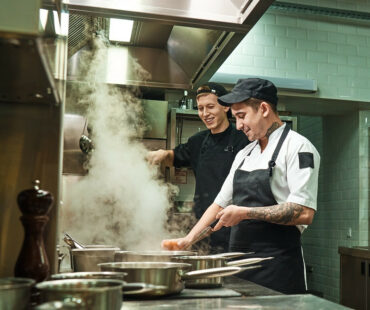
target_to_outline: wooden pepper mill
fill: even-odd
[[[20,209],[23,215],[20,218],[25,230],[25,235],[23,245],[15,266],[15,277],[22,277],[31,278],[39,282],[46,280],[50,274],[50,268],[48,259],[45,248],[43,234],[45,226],[49,219],[47,215],[50,211],[53,200],[53,196],[49,192],[39,189],[40,181],[34,180],[34,188],[22,191],[18,196],[17,201]]]

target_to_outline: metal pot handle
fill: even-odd
[[[222,253],[210,255],[212,257],[217,258],[219,257],[229,259],[239,257],[241,256],[254,254],[254,252],[246,252],[248,253],[240,252],[229,252],[225,253]]]
[[[231,266],[229,267],[224,267],[205,269],[198,270],[187,272],[186,273],[181,275],[182,280],[189,280],[202,279],[220,277],[228,276],[236,274],[241,272],[245,270],[245,268],[235,266]]]
[[[226,262],[226,266],[245,266],[253,264],[258,263],[265,260],[273,259],[275,257],[258,258],[259,257],[255,258],[249,258],[238,260],[233,261],[229,262]]]
[[[154,292],[154,291],[162,289],[166,289],[169,287],[160,285],[155,285],[143,283],[125,283],[122,288],[123,294],[126,295],[137,295],[141,294]]]
[[[73,297],[67,297],[61,301],[55,300],[57,301],[52,301],[46,302],[36,306],[36,307],[32,309],[38,310],[47,310],[68,309],[84,309],[86,305],[84,301],[82,299]]]

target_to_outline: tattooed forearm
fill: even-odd
[[[274,122],[271,126],[270,129],[269,127],[266,133],[266,138],[268,138],[272,133],[273,132],[278,128],[280,127],[279,123],[278,122]]]
[[[284,225],[294,224],[297,219],[304,213],[305,207],[298,204],[294,203],[287,202],[280,205],[276,205],[267,207],[248,208],[247,214],[248,218],[261,220],[278,224],[286,224]]]

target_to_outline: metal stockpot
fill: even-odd
[[[71,249],[70,253],[71,253],[72,268],[74,272],[93,271],[100,271],[98,264],[103,263],[110,262],[114,262],[114,256],[115,252],[121,249],[117,247],[90,246],[80,249]]]
[[[15,309],[19,310],[28,309],[31,292],[31,287],[35,284],[35,280],[26,278],[20,278],[9,277],[5,278],[0,278],[0,310],[11,310]]]
[[[122,289],[124,282],[119,280],[85,279],[68,279],[64,280],[58,280],[41,282],[35,286],[41,292],[41,302],[51,302],[55,304],[55,301],[65,302],[70,308],[74,304],[76,309],[97,310],[120,310],[122,305]],[[42,305],[38,308],[42,309]]]
[[[243,271],[243,268],[237,267],[228,267],[204,270],[187,272],[192,266],[189,264],[184,263],[162,262],[118,262],[116,263],[107,263],[99,264],[102,271],[113,271],[126,272],[127,274],[126,281],[130,283],[133,282],[142,282],[160,286],[163,287],[153,291],[140,295],[143,296],[150,297],[157,296],[161,296],[180,293],[184,288],[184,280],[211,277],[215,277],[231,275]]]
[[[219,268],[227,266],[246,266],[261,262],[266,259],[271,259],[270,257],[266,258],[250,258],[232,261],[230,262],[227,261],[227,255],[217,255],[195,256],[186,256],[174,257],[172,260],[176,262],[185,263],[192,265],[191,270],[201,270],[213,268]],[[208,288],[221,287],[223,283],[223,279],[220,275],[220,277],[207,278],[201,279],[190,279],[185,281],[185,287],[190,288]],[[252,266],[244,268],[244,270],[248,269],[252,269],[262,267],[258,265],[259,266]],[[232,258],[232,255],[228,256]]]
[[[117,262],[170,262],[172,257],[183,256],[192,256],[198,253],[191,251],[117,251],[114,255],[114,261]]]

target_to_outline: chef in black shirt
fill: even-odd
[[[197,219],[201,217],[205,211],[213,202],[230,170],[232,164],[237,153],[246,146],[249,142],[245,135],[241,131],[237,131],[234,124],[230,123],[228,118],[231,114],[228,107],[221,106],[217,101],[218,97],[225,95],[227,92],[223,86],[216,83],[209,82],[201,86],[197,89],[196,95],[199,117],[208,129],[197,133],[190,137],[186,143],[178,145],[174,150],[161,150],[149,152],[148,157],[148,161],[153,164],[157,164],[161,163],[169,167],[173,166],[178,167],[191,167],[195,175],[196,181],[193,210]],[[213,253],[228,251],[230,228],[225,228],[212,234],[210,239],[211,251]]]

